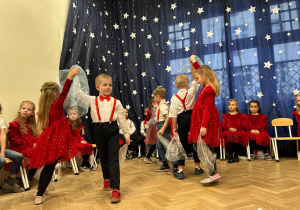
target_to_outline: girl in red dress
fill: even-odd
[[[94,154],[94,150],[92,145],[87,142],[83,137],[84,131],[84,127],[81,123],[81,119],[76,108],[72,107],[68,109],[68,119],[69,121],[72,125],[72,133],[74,137],[73,140],[78,152],[78,156],[76,157],[81,157],[82,155],[83,161],[79,168],[81,171],[88,172],[91,170],[91,166],[89,162],[89,158],[91,154]],[[94,166],[92,169],[95,170]]]
[[[269,145],[270,141],[270,136],[269,136],[267,131],[268,127],[267,119],[267,115],[261,114],[260,102],[256,100],[253,100],[249,102],[249,106],[250,114],[246,116],[246,143],[250,145],[250,151],[252,151],[253,153],[249,156],[251,156],[251,160],[254,160],[254,151],[256,149],[263,149],[263,150],[265,154],[265,159],[268,160],[272,160],[272,158],[267,151],[267,146]]]
[[[35,115],[35,104],[30,101],[22,101],[16,118],[13,122],[9,123],[9,129],[10,145],[9,149],[16,151],[20,153],[24,156],[23,163],[27,166],[32,155],[33,150],[36,143],[37,138],[38,134],[37,129]],[[29,170],[28,179],[31,180],[35,173],[36,169]]]
[[[221,124],[219,114],[214,102],[215,97],[219,95],[220,91],[219,84],[216,76],[213,70],[209,66],[205,65],[200,66],[196,60],[196,56],[190,58],[193,65],[196,70],[196,80],[203,88],[199,94],[198,98],[194,105],[191,118],[191,125],[189,135],[189,143],[197,143],[199,137],[201,137],[205,143],[209,147],[212,152],[214,147],[219,147],[222,139],[222,135]],[[216,163],[214,158],[213,163],[208,164],[213,166],[212,171],[207,178],[201,181],[202,184],[206,184],[211,183],[218,181],[221,177],[217,170]],[[198,154],[200,160],[208,169],[208,165],[204,159],[203,161],[203,156],[208,154]],[[210,157],[214,154],[209,154]]]
[[[223,116],[223,120],[222,125],[224,142],[227,147],[227,151],[229,155],[228,162],[227,160],[228,163],[239,162],[239,158],[238,157],[240,149],[240,145],[245,146],[246,146],[245,135],[244,127],[245,123],[245,119],[246,115],[244,114],[239,113],[239,108],[237,99],[231,99],[228,101],[228,105],[229,113],[221,115]],[[233,153],[234,151],[234,155],[233,157]]]
[[[65,117],[63,104],[70,88],[74,76],[79,73],[79,68],[72,68],[67,78],[61,93],[59,95],[59,86],[54,82],[46,82],[42,87],[39,102],[38,124],[43,131],[38,140],[37,145],[34,150],[32,156],[29,166],[29,168],[39,168],[44,166],[40,176],[38,190],[35,202],[37,205],[42,203],[46,200],[46,196],[44,193],[51,180],[56,163],[60,160],[69,160],[77,155],[77,150],[73,142],[72,127],[71,125]]]
[[[292,113],[295,117],[298,124],[298,128],[297,129],[298,133],[298,137],[300,137],[300,94],[296,94],[295,97],[296,109],[297,110]],[[299,147],[300,149],[300,145],[299,143]]]

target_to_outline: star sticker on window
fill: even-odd
[[[269,68],[270,70],[271,65],[274,65],[270,63],[270,61],[266,62],[264,62],[264,68]]]
[[[251,6],[250,9],[248,9],[251,13],[256,12],[255,9],[255,7]]]
[[[136,38],[136,33],[134,33],[132,32],[130,36],[132,39]]]
[[[210,31],[208,32],[207,33],[207,37],[212,37],[213,34],[215,34],[211,31]]]
[[[169,72],[171,71],[171,66],[167,66],[167,68],[165,70]]]
[[[280,55],[283,51],[281,50],[279,50]]]
[[[119,29],[119,25],[115,23],[115,24],[112,26],[116,29],[114,30]]]
[[[123,15],[124,19],[127,19],[129,15],[126,13],[124,14]]]
[[[178,26],[181,27],[183,26],[183,23],[181,21]]]
[[[145,53],[145,57],[146,59],[150,59],[151,53],[150,55],[148,51],[146,55]]]
[[[295,17],[295,21],[298,21],[300,19],[296,18]]]
[[[260,97],[265,96],[261,93],[263,92],[258,92],[257,95],[257,97],[262,98]]]
[[[218,45],[221,47],[223,46],[221,40]]]
[[[191,28],[191,31],[189,32],[194,33],[196,32],[196,29],[195,28]]]
[[[185,47],[185,51],[187,52],[191,49],[189,47]]]
[[[240,33],[242,32],[239,27],[236,31],[235,29],[235,35],[240,35]]]
[[[288,31],[287,36],[290,36],[292,34],[289,32]]]
[[[197,14],[198,13],[199,14],[204,13],[203,6],[202,8],[198,8]]]
[[[296,89],[293,91],[294,95],[300,94],[299,93],[300,91]]]
[[[177,8],[176,3],[173,4],[171,4],[171,8],[169,9],[175,10],[176,6]]]
[[[228,26],[230,24],[226,22],[225,25],[226,26]]]
[[[271,39],[270,35],[266,34],[265,39],[267,39],[267,41]]]
[[[300,55],[300,51],[297,51],[297,54]]]
[[[273,12],[272,14],[277,14],[278,14],[278,13],[280,9],[280,7],[279,9],[276,5],[275,8],[272,9],[272,13]]]
[[[172,44],[171,43],[169,40],[166,42],[168,46]]]

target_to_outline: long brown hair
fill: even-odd
[[[72,130],[76,129],[77,128],[80,132],[82,131],[81,124],[81,120],[78,109],[75,107],[70,107],[68,110],[68,116],[70,111],[75,111],[78,116],[77,120],[73,121],[70,120],[70,117],[68,117],[68,121],[72,124]]]
[[[49,123],[49,117],[51,104],[55,101],[59,93],[59,86],[54,82],[48,82],[44,83],[40,91],[41,91],[41,94],[39,100],[39,105],[38,120],[38,124],[39,128],[44,129],[45,129],[48,127]]]
[[[30,129],[31,129],[34,136],[38,136],[36,120],[35,115],[35,104],[31,101],[22,101],[20,105],[19,110],[21,109],[24,104],[30,104],[32,106],[32,110],[33,114],[32,115],[28,117],[27,121]],[[18,110],[17,116],[15,120],[20,124],[20,129],[21,133],[26,134],[28,134],[28,129],[26,125],[23,121],[21,115],[20,117],[20,113]]]
[[[296,109],[299,114],[300,114],[300,106],[296,103]],[[296,101],[298,96],[299,98],[300,96],[300,94],[296,94],[294,98],[295,99],[295,103]]]
[[[220,93],[220,89],[219,85],[218,80],[214,71],[207,65],[203,65],[198,69],[196,70],[196,74],[197,73],[202,76],[206,79],[206,85],[204,86],[208,86],[208,85],[212,86],[215,91],[217,97]]]

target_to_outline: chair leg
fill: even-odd
[[[157,149],[157,152],[156,157],[159,158],[159,154]]]
[[[250,149],[249,142],[247,148],[246,146],[247,153],[248,161],[251,161],[250,153]]]
[[[275,158],[276,162],[279,162],[279,158],[277,144],[276,138],[273,138],[274,146],[275,151],[274,149],[275,153]]]
[[[72,167],[74,171],[75,175],[79,175],[77,164],[75,158],[72,158],[71,161]]]
[[[90,162],[91,166],[95,167],[96,170],[98,167],[94,154],[93,154],[91,155],[90,156]]]
[[[223,152],[221,144],[220,145],[220,161],[223,161],[223,157],[222,150]]]
[[[20,165],[20,170],[22,181],[24,186],[24,190],[27,191],[29,191],[30,190],[28,182],[28,178],[27,176],[26,169],[21,166]]]
[[[225,146],[223,148],[223,159],[225,162],[225,157],[226,151],[225,150]],[[224,138],[223,141],[223,145],[226,145],[224,143]]]
[[[53,172],[53,182],[57,182],[57,177],[55,169]]]
[[[138,150],[139,148],[138,154],[138,158],[142,157],[141,156],[141,145],[138,145]]]

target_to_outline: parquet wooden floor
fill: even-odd
[[[239,163],[228,164],[227,162],[218,160],[217,165],[219,173],[223,176],[219,184],[212,186],[202,186],[199,182],[205,175],[197,176],[193,174],[193,160],[187,161],[184,180],[178,180],[164,172],[156,172],[158,164],[145,164],[143,159],[135,159],[126,161],[121,167],[121,189],[122,201],[117,204],[110,204],[110,198],[111,192],[102,190],[102,185],[103,181],[102,177],[101,170],[86,173],[82,172],[79,176],[74,176],[70,169],[63,169],[63,179],[57,183],[52,182],[48,191],[47,201],[43,205],[35,206],[33,194],[36,192],[37,185],[37,181],[30,181],[31,190],[27,192],[16,194],[10,193],[0,190],[0,209],[6,209],[21,210],[34,209],[53,210],[57,209],[70,210],[120,209],[196,209],[237,209],[241,210],[254,209],[300,209],[300,162],[294,158],[281,158],[280,162],[260,160],[256,160],[252,162],[242,161]]]

